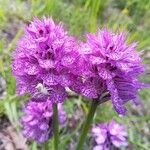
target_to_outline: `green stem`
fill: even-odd
[[[58,150],[59,138],[59,133],[58,120],[58,113],[57,104],[54,104],[53,107],[53,123],[54,137],[54,150]]]
[[[44,150],[49,150],[49,141],[46,141],[44,144]]]
[[[81,132],[80,137],[75,150],[81,150],[87,135],[89,129],[93,119],[96,109],[98,105],[98,101],[96,100],[92,100],[90,109],[89,110],[87,117],[85,121]]]

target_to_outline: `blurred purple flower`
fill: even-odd
[[[127,101],[132,100],[138,105],[138,90],[144,87],[144,84],[138,81],[138,75],[144,72],[144,68],[141,62],[138,52],[136,52],[136,42],[128,45],[125,39],[125,35],[122,33],[116,33],[116,34],[109,32],[105,29],[104,30],[100,30],[95,34],[87,34],[87,43],[81,43],[79,47],[80,58],[79,62],[81,67],[80,72],[81,70],[82,79],[74,85],[73,89],[77,92],[89,98],[99,98],[103,93],[108,93],[109,99],[111,99],[114,107],[116,111],[120,114],[124,114],[126,110],[123,106]]]
[[[51,136],[53,131],[52,126],[52,114],[53,116],[52,105],[50,101],[48,101],[36,102],[31,100],[26,104],[28,105],[24,106],[23,112],[25,113],[21,120],[21,122],[23,126],[23,135],[27,138],[33,140],[34,140],[40,144],[43,143],[48,140]],[[60,127],[63,127],[66,119],[66,115],[62,108],[62,104],[58,104],[58,116]]]
[[[96,146],[94,146],[93,150],[109,150],[114,146],[118,148],[120,148],[122,146],[126,146],[128,145],[127,138],[127,132],[126,132],[124,127],[116,122],[117,121],[113,120],[111,122],[103,124],[99,124],[96,126],[92,128],[92,132],[94,139],[95,137]]]
[[[40,91],[37,89],[38,85],[45,89],[49,89],[46,94],[51,94],[50,90],[52,92],[51,101],[56,103],[64,100],[66,94],[65,87],[70,86],[74,83],[76,79],[75,75],[70,73],[69,69],[71,66],[75,66],[77,54],[75,41],[74,37],[68,36],[66,31],[63,29],[62,24],[57,24],[57,25],[53,22],[52,18],[47,18],[43,17],[41,21],[36,17],[29,25],[25,27],[25,32],[18,42],[16,49],[13,54],[12,72],[16,79],[17,87],[16,85],[17,90],[17,94],[21,95],[27,93],[35,94]],[[58,92],[60,95],[59,97]]]

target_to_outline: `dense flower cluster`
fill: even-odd
[[[111,122],[103,124],[99,124],[96,126],[92,128],[92,133],[95,139],[96,145],[97,146],[94,146],[93,150],[112,150],[110,149],[114,146],[118,148],[120,148],[122,146],[126,146],[128,145],[127,140],[127,133],[122,125],[118,124],[115,120],[112,120]]]
[[[124,34],[120,33],[114,34],[105,30],[100,30],[95,34],[87,34],[86,39],[87,39],[86,43],[82,43],[79,52],[82,59],[81,63],[83,67],[81,71],[83,77],[82,84],[78,82],[75,88],[78,92],[90,98],[99,98],[102,93],[108,93],[115,109],[119,114],[124,114],[126,110],[122,105],[129,100],[133,100],[137,105],[138,101],[137,93],[139,89],[143,87],[142,83],[138,82],[137,78],[139,74],[143,73],[144,69],[141,64],[141,60],[138,53],[136,51],[136,43],[134,43],[127,45]]]
[[[66,31],[63,28],[62,24],[55,24],[52,18],[47,18],[43,17],[41,21],[36,17],[30,24],[25,27],[25,32],[18,42],[16,49],[13,54],[12,71],[13,74],[16,78],[16,82],[17,94],[22,95],[28,93],[31,95],[31,99],[24,109],[25,115],[22,120],[22,124],[24,125],[24,135],[29,138],[36,140],[38,143],[42,143],[50,137],[52,130],[51,124],[52,120],[52,105],[55,103],[62,103],[67,96],[66,87],[73,91],[86,97],[89,98],[103,102],[104,97],[112,100],[112,103],[116,111],[120,114],[124,114],[126,110],[123,105],[128,101],[133,100],[137,105],[138,101],[138,96],[137,91],[145,86],[137,80],[138,76],[144,71],[139,55],[136,51],[136,43],[127,44],[124,33],[118,33],[114,34],[105,29],[99,31],[95,34],[87,34],[86,38],[86,42],[76,42],[75,38],[68,35]],[[122,141],[119,136],[123,137],[122,133],[118,136],[105,126],[103,131],[105,139],[103,143],[107,143],[106,136],[106,132],[112,135],[111,140],[114,145],[118,147],[116,138]],[[64,112],[60,109],[59,111],[60,123],[64,122]],[[120,131],[122,129],[113,121],[107,126],[114,126],[114,128]]]
[[[31,139],[36,141],[40,144],[43,143],[48,140],[51,136],[53,131],[52,130],[52,123],[53,119],[52,118],[53,113],[52,108],[52,103],[51,105],[50,101],[36,102],[31,99],[26,105],[23,110],[25,114],[22,118],[21,121],[23,125],[23,134],[26,138]],[[62,108],[62,104],[58,104],[58,117],[60,126],[64,127],[63,126],[65,122],[66,118],[66,117],[65,113]]]
[[[70,86],[74,81],[76,77],[68,71],[69,66],[74,64],[77,55],[77,51],[75,51],[76,46],[75,45],[75,41],[73,37],[69,37],[66,32],[63,28],[61,24],[56,25],[51,18],[46,19],[44,16],[41,21],[37,18],[27,26],[26,26],[24,35],[20,39],[17,44],[17,47],[13,55],[12,71],[14,76],[16,77],[17,89],[17,93],[20,95],[27,93],[34,94],[38,92],[37,86],[40,84],[43,88],[47,89],[47,94],[51,95],[50,100],[54,103],[63,102],[67,94],[66,94],[64,86]]]
[[[129,45],[126,44],[125,35],[121,33],[114,34],[105,30],[99,30],[95,35],[91,34],[87,34],[87,40],[85,44],[81,42],[76,46],[74,38],[67,35],[61,24],[55,25],[52,19],[43,17],[42,22],[36,18],[34,20],[30,25],[25,28],[25,33],[18,43],[14,55],[14,59],[12,67],[13,73],[16,77],[17,83],[17,93],[19,94],[30,93],[39,94],[38,85],[41,85],[47,92],[43,94],[49,95],[49,99],[54,103],[63,102],[67,94],[64,88],[68,87],[73,91],[89,98],[97,99],[104,93],[108,93],[115,109],[120,114],[124,114],[126,110],[122,105],[129,100],[133,100],[137,104],[138,102],[137,91],[144,86],[137,80],[137,76],[143,72],[143,67],[141,64],[141,60],[137,52],[135,51],[136,43],[133,43]]]
[[[52,107],[53,103],[59,103],[63,102],[67,95],[65,88],[71,86],[74,82],[77,77],[68,70],[70,66],[75,64],[77,55],[77,51],[75,51],[76,46],[75,43],[75,39],[72,37],[67,35],[67,32],[63,28],[61,24],[56,25],[51,18],[47,18],[43,17],[41,21],[36,17],[29,25],[25,27],[25,32],[18,42],[16,49],[13,54],[13,58],[12,69],[13,74],[16,78],[16,82],[17,94],[22,95],[26,93],[31,93],[31,99],[28,103],[24,108],[24,112],[27,114],[21,119],[23,126],[23,132],[26,137],[35,140],[39,143],[43,143],[50,137],[52,130]],[[65,114],[62,110],[61,106],[59,106],[59,123],[62,125],[64,122]]]

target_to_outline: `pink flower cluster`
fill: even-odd
[[[108,123],[103,123],[99,124],[96,126],[92,128],[92,134],[95,139],[96,144],[93,149],[94,150],[109,150],[113,149],[113,146],[117,148],[119,148],[123,146],[124,146],[124,147],[128,145],[127,138],[127,133],[124,127],[124,126],[121,125],[114,120],[113,120]]]
[[[23,124],[25,127],[25,132],[27,137],[31,137],[37,141],[42,142],[48,138],[47,126],[43,131],[44,124],[40,123],[36,128],[32,123],[36,121],[39,122],[38,118],[46,120],[46,121],[50,128],[50,116],[43,115],[50,109],[46,104],[62,103],[67,96],[66,88],[93,100],[97,100],[102,102],[104,97],[106,97],[111,100],[114,108],[119,114],[125,114],[126,110],[123,105],[130,100],[137,104],[138,102],[138,90],[144,87],[144,85],[138,81],[138,77],[144,70],[139,54],[136,51],[136,43],[127,44],[126,39],[124,34],[119,32],[115,33],[110,32],[106,29],[100,30],[95,34],[88,33],[86,37],[86,42],[77,41],[73,36],[69,36],[63,27],[61,23],[57,24],[50,18],[44,17],[40,20],[36,17],[30,24],[25,27],[24,33],[17,43],[16,49],[13,53],[12,72],[16,79],[17,94],[22,95],[27,93],[31,95],[31,99],[28,104],[28,105],[24,110],[27,116],[31,113],[29,111],[33,112],[31,117],[34,121],[24,119]],[[35,134],[35,129],[39,130],[39,134],[43,134],[40,140],[39,135]],[[32,127],[34,132],[30,132]],[[39,106],[39,109],[35,108]]]

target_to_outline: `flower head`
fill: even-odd
[[[23,134],[26,138],[34,140],[39,143],[43,143],[49,139],[51,137],[52,133],[52,121],[53,121],[52,117],[53,113],[52,108],[52,103],[51,105],[50,101],[36,102],[31,99],[24,108],[24,113],[25,113],[21,120],[21,122],[23,126]],[[62,108],[62,104],[58,104],[58,113],[59,123],[62,128],[64,124],[64,123],[66,119],[65,113]]]
[[[52,18],[47,18],[43,17],[41,21],[36,17],[29,25],[25,27],[25,31],[23,35],[18,42],[16,49],[13,54],[13,58],[12,69],[13,74],[16,78],[17,88],[17,93],[20,95],[27,93],[31,93],[31,94],[39,92],[36,87],[40,84],[43,88],[47,88],[47,94],[50,94],[49,91],[52,91],[53,95],[55,93],[60,93],[60,95],[66,95],[65,88],[66,86],[70,86],[76,78],[74,75],[69,72],[68,68],[72,65],[74,65],[77,54],[77,52],[75,49],[75,41],[74,37],[68,36],[66,31],[63,28],[62,24],[55,24]],[[51,102],[62,102],[64,99],[64,96],[61,100],[59,95],[56,94],[55,101]]]
[[[100,30],[95,34],[87,34],[87,43],[82,43],[79,50],[80,56],[83,60],[79,63],[82,63],[82,76],[83,80],[81,81],[83,85],[86,84],[85,88],[89,91],[93,90],[95,94],[91,93],[88,95],[83,94],[88,97],[99,98],[101,94],[106,92],[109,96],[112,101],[114,107],[116,111],[120,114],[124,114],[126,110],[123,106],[123,104],[132,99],[137,105],[138,101],[137,91],[144,86],[137,79],[139,74],[143,73],[144,69],[139,56],[138,52],[136,52],[136,43],[127,44],[124,33],[118,33],[114,34],[104,29],[105,30]],[[82,89],[79,84],[75,87],[79,87],[78,90],[82,95]],[[90,88],[87,85],[87,83],[91,85]],[[96,80],[98,82],[93,82]]]
[[[92,128],[92,132],[93,136],[95,139],[96,145],[93,150],[109,150],[114,146],[118,148],[120,148],[122,146],[126,146],[128,145],[127,140],[127,133],[122,125],[118,124],[115,120],[112,120],[111,122],[103,124],[99,124],[96,126]]]

